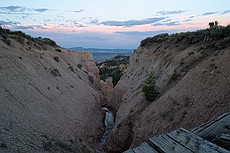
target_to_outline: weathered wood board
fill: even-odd
[[[130,149],[123,152],[124,153],[136,153],[133,151],[134,150],[130,148]]]
[[[210,153],[208,152],[217,153],[228,153],[230,152],[218,146],[217,145],[210,142],[182,128],[181,128],[166,134],[170,137],[180,145],[184,146],[189,150],[190,150],[195,153]]]
[[[139,146],[133,149],[134,152],[137,153],[158,153],[158,152],[145,142],[143,143]]]
[[[135,148],[131,149],[128,150],[123,153],[158,153],[158,152],[145,142],[143,143],[139,146]]]
[[[192,152],[183,146],[179,144],[168,136],[164,134],[161,134],[161,135],[150,138],[149,140],[151,144],[151,146],[152,146],[161,152],[166,153],[192,153]]]
[[[229,149],[227,148],[230,148],[229,143],[230,145],[230,113],[226,113],[221,116],[215,120],[202,125],[198,127],[193,129],[192,131],[188,131],[182,128],[180,128],[171,132],[167,134],[163,134],[149,138],[149,140],[148,141],[143,143],[139,146],[135,148],[127,150],[123,153],[230,153]],[[209,142],[208,139],[206,138],[211,138],[209,137],[213,137],[219,141],[215,141]],[[224,143],[221,142],[223,141]]]
[[[191,132],[205,139],[208,139],[206,138],[216,136],[218,137],[222,135],[224,133],[229,131],[230,125],[230,113],[226,113],[222,115],[215,120],[202,125],[195,128],[191,130]]]

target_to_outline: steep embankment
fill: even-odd
[[[79,52],[66,50],[58,47],[52,40],[40,38],[33,38],[20,32],[13,32],[1,29],[0,44],[0,136],[0,151],[13,152],[42,152],[46,151],[69,152],[80,152],[81,149],[87,148],[82,140],[91,143],[95,141],[102,132],[102,114],[100,106],[100,96],[98,91],[100,84],[98,70],[92,60],[92,54],[85,52]]]
[[[230,61],[230,26],[226,27],[220,27],[194,32],[169,35],[164,34],[143,40],[140,46],[132,55],[130,59],[130,63],[125,73],[115,88],[113,96],[110,105],[116,113],[116,123],[109,140],[108,150],[111,152],[119,152],[126,149],[131,145],[134,146],[148,137],[161,133],[168,132],[179,127],[190,129],[217,117],[223,113],[230,111],[230,73],[229,69]],[[154,73],[156,78],[156,85],[160,94],[154,102],[147,102],[143,96],[142,85],[150,73]]]

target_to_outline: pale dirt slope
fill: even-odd
[[[116,113],[116,123],[109,141],[108,150],[112,152],[119,152],[126,149],[130,146],[135,146],[147,138],[158,134],[168,132],[180,127],[190,129],[215,118],[226,112],[230,112],[230,49],[229,44],[223,49],[218,49],[211,43],[210,39],[200,41],[193,43],[187,36],[181,40],[170,38],[162,41],[149,43],[138,48],[132,55],[130,59],[130,63],[125,73],[115,88],[113,96],[109,105]],[[151,72],[155,72],[156,82],[160,95],[156,101],[152,102],[147,102],[144,97],[141,88],[142,84]]]
[[[100,106],[100,95],[98,91],[100,87],[100,83],[97,66],[92,62],[92,54],[85,52],[81,52],[69,51],[58,47],[46,45],[40,45],[23,38],[23,43],[19,42],[8,35],[7,38],[11,43],[7,45],[5,37],[0,37],[0,142],[1,146],[0,151],[13,152],[33,152],[54,151],[59,152],[63,151],[78,152],[69,146],[78,143],[79,138],[90,143],[94,142],[100,135],[102,131],[102,114]],[[55,61],[53,57],[59,57],[59,62]],[[57,48],[61,49],[61,52],[56,51]]]

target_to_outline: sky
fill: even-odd
[[[66,48],[75,47],[100,48],[115,49],[125,48],[128,49],[134,49],[138,47],[140,43],[144,38],[153,36],[162,33],[173,33],[191,31],[208,28],[208,22],[218,21],[220,25],[226,26],[226,25],[230,24],[230,0],[156,0],[99,0],[95,1],[91,0],[66,0],[62,1],[52,0],[0,0],[0,26],[14,30],[20,30],[35,37],[47,37],[53,39],[61,46]]]

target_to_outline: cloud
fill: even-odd
[[[42,8],[38,9],[32,9],[37,12],[42,12],[40,13],[45,12],[49,10],[45,8]]]
[[[35,36],[47,37],[52,39],[56,41],[59,45],[70,48],[71,47],[81,46],[82,47],[86,47],[91,48],[89,47],[104,48],[111,47],[118,48],[120,41],[116,43],[115,41],[114,43],[114,39],[119,40],[121,39],[121,37],[112,35],[111,34],[96,32],[81,32],[68,34],[64,33],[51,33],[43,32],[29,31],[28,34]],[[128,42],[122,41],[125,44]]]
[[[42,29],[48,29],[44,27],[45,26],[39,25],[33,25],[33,28]],[[44,25],[45,25],[45,24],[44,23]]]
[[[25,30],[40,29],[48,29],[41,25],[20,25],[20,23],[17,23],[17,25],[13,24],[15,25],[11,24],[7,24],[12,26],[9,26],[14,29]]]
[[[72,12],[79,13],[85,11],[82,9],[78,11],[74,11]]]
[[[78,27],[87,27],[82,24],[77,22],[78,21],[74,21],[72,22],[73,26]]]
[[[0,20],[0,25],[12,25],[17,24],[17,22],[7,21]]]
[[[4,7],[0,7],[0,13],[5,14],[13,14],[17,13],[30,12],[38,12],[40,13],[48,11],[55,11],[62,12],[64,11],[62,10],[58,10],[43,8],[28,8],[20,6],[8,6]],[[65,12],[69,12],[78,13],[85,11],[82,9],[80,10],[64,10]]]
[[[0,7],[1,12],[2,11],[9,12],[23,12],[27,9],[25,7],[17,6],[8,6],[6,7]]]
[[[31,15],[29,13],[17,12],[6,12],[0,11],[0,14],[4,14],[9,15],[13,14],[14,15]]]
[[[0,13],[3,14],[25,14],[29,15],[29,13],[34,12],[38,12],[40,13],[48,11],[48,9],[46,8],[28,8],[20,6],[8,6],[6,7],[0,7]]]
[[[99,19],[94,19],[90,21],[89,24],[98,25],[101,23],[97,20]]]
[[[16,26],[13,28],[18,29],[25,30],[34,29],[34,27],[32,26]]]
[[[148,18],[141,20],[135,20],[119,21],[109,21],[101,22],[101,24],[108,26],[120,26],[129,27],[139,25],[151,24],[162,20],[166,18],[165,17],[162,17],[158,18]]]
[[[170,30],[165,30],[149,31],[145,31],[141,32],[139,31],[135,31],[119,32],[115,32],[118,34],[121,36],[121,35],[125,35],[128,39],[133,39],[137,40],[136,43],[137,44],[139,44],[140,41],[148,37],[152,37],[159,34],[163,33],[167,33],[171,34],[175,32],[175,29],[168,29]]]
[[[79,27],[88,27],[83,25],[83,24],[77,24],[74,26]]]
[[[69,12],[80,13],[84,11],[83,9],[79,10],[68,10]]]
[[[152,25],[154,26],[171,26],[180,25],[179,21],[173,21],[171,22],[158,23]]]
[[[121,32],[117,31],[119,32],[114,32],[116,33],[129,36],[135,37],[139,37],[143,38],[149,36],[157,35],[157,34],[169,32],[165,30],[161,30],[159,31],[146,31],[142,32],[138,31],[133,31]]]
[[[216,14],[220,13],[218,12],[205,12],[207,13],[203,13],[202,16],[206,16]]]
[[[185,10],[179,10],[175,11],[161,11],[157,12],[157,14],[162,15],[168,15],[181,14],[187,11]]]
[[[230,13],[230,10],[226,10],[221,13],[222,14],[226,14]]]

